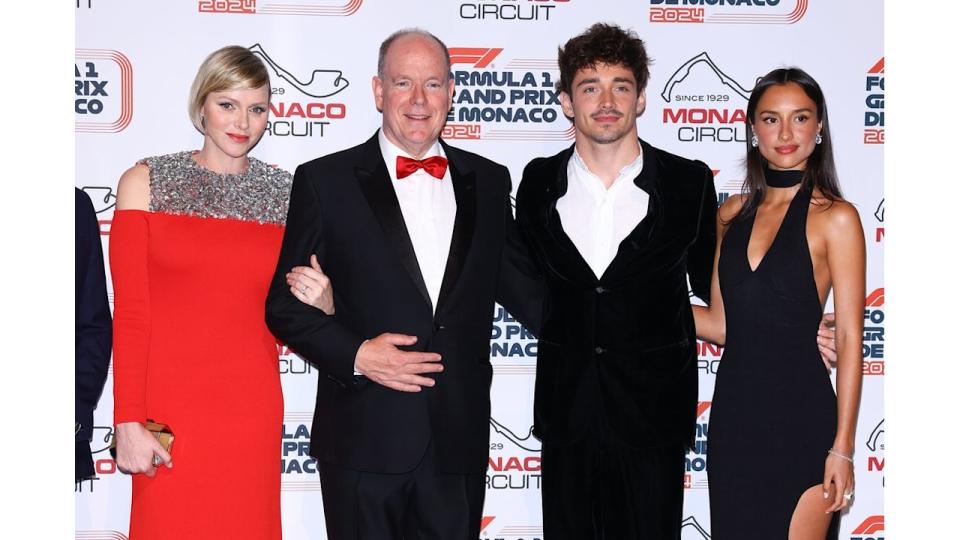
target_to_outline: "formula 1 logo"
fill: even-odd
[[[677,139],[682,142],[701,142],[746,143],[746,120],[745,103],[749,98],[751,91],[721,69],[705,50],[681,64],[667,81],[660,95],[667,105],[662,109],[662,124],[677,126]]]
[[[710,540],[711,536],[702,525],[700,525],[694,516],[688,516],[681,524],[681,540]]]
[[[797,0],[793,3],[785,2],[781,6],[781,0],[742,0],[727,2],[696,0],[650,0],[649,21],[657,23],[760,24],[793,24],[799,22],[804,16],[808,8],[809,0]],[[658,7],[660,6],[678,6],[676,7]]]
[[[75,49],[75,132],[114,133],[124,130],[131,123],[133,112],[133,69],[130,60],[123,54],[114,50],[88,49]]]
[[[220,14],[262,14],[285,15],[320,16],[350,16],[358,11],[364,0],[357,0],[313,1],[295,4],[275,2],[265,2],[261,0],[198,0],[198,12]]]
[[[565,121],[560,107],[559,92],[555,87],[555,79],[559,70],[556,59],[538,59],[516,58],[504,60],[502,47],[450,47],[451,69],[455,84],[453,104],[441,136],[445,139],[490,140],[572,140],[574,132],[574,126]]]
[[[875,515],[867,518],[851,532],[850,540],[883,540],[884,536],[881,534],[876,534],[884,531],[884,515]]]

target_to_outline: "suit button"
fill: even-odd
[[[595,348],[595,352],[597,355],[601,355],[605,353],[606,351],[607,350],[602,347],[598,346]]]
[[[437,323],[436,325],[435,323],[435,330],[439,331],[447,329],[446,328],[446,326],[442,324]]]
[[[610,290],[602,286],[599,286],[595,288],[596,293],[599,294],[603,294],[609,291],[607,290]]]

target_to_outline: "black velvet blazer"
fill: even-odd
[[[534,159],[526,167],[517,193],[517,223],[546,282],[547,291],[539,339],[534,408],[535,434],[547,443],[573,442],[589,431],[612,435],[631,445],[644,446],[692,442],[695,429],[697,394],[696,337],[688,291],[708,300],[716,237],[715,225],[717,202],[712,173],[705,164],[667,153],[642,141],[643,167],[634,183],[649,194],[648,214],[620,244],[617,255],[598,280],[563,229],[555,203],[567,191],[567,165],[574,147],[551,157]]]

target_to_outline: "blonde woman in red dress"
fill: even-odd
[[[248,49],[234,46],[214,51],[201,66],[191,89],[191,120],[204,137],[202,149],[143,159],[121,176],[110,242],[110,262],[115,295],[114,334],[114,394],[118,468],[133,475],[130,539],[239,538],[274,539],[281,538],[279,454],[283,409],[276,342],[264,323],[264,302],[280,248],[292,177],[289,173],[247,156],[263,134],[268,120],[270,86],[266,68]],[[171,453],[166,452],[143,425],[147,419],[168,424],[176,436]]]

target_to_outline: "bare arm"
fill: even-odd
[[[826,235],[827,261],[833,289],[836,318],[837,381],[837,430],[832,450],[852,458],[856,424],[862,385],[862,360],[863,308],[865,293],[865,245],[862,227],[856,210],[848,203],[834,203],[826,220],[829,228]],[[826,492],[830,481],[837,487],[837,498],[830,511],[839,510],[849,503],[842,495],[853,491],[853,464],[831,453],[827,458],[825,469],[824,488]]]

